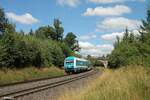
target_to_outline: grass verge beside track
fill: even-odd
[[[75,90],[66,90],[62,96],[60,96],[59,100],[150,100],[150,68],[138,66],[130,66],[126,67],[123,67],[119,69],[114,70],[108,69],[104,69],[103,74],[93,81],[91,83],[89,80],[88,84],[79,89]]]
[[[24,81],[29,80],[37,79],[41,78],[50,77],[61,76],[65,74],[64,72],[65,71],[56,67],[48,67],[37,69],[39,68],[31,67],[27,67],[29,68],[17,69],[10,69],[0,70],[0,85],[7,84],[11,83]]]

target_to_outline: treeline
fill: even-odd
[[[118,36],[117,39],[117,40],[114,45],[114,49],[110,55],[108,55],[109,61],[109,66],[112,68],[116,68],[121,66],[132,65],[137,65],[146,66],[150,67],[150,5],[147,11],[147,19],[142,21],[142,25],[140,27],[139,31],[140,35],[135,35],[131,32],[128,31],[128,29],[126,29],[125,33],[122,39],[121,40]]]
[[[48,26],[50,25],[39,27],[37,30],[33,31],[32,28],[30,32],[25,34],[23,31],[17,32],[15,29],[15,25],[9,22],[5,15],[4,11],[1,7],[0,10],[0,68],[19,68],[23,67],[32,66],[41,67],[52,66],[52,65],[61,67],[63,64],[64,58],[71,55],[75,55],[74,51],[78,51],[80,49],[74,33],[70,32],[67,34],[65,38],[62,38],[65,36],[63,35],[64,29],[61,25],[62,24],[60,20],[58,19],[54,19],[54,21],[53,26]]]
[[[100,57],[92,57],[91,55],[87,55],[86,59],[89,60],[92,65],[92,66],[96,67],[97,66],[104,66],[102,62],[99,60],[103,60],[101,59],[105,60],[106,59],[104,55]]]

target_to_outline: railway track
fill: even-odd
[[[82,75],[77,75],[79,74],[75,75],[71,76],[72,75],[68,76],[63,76],[66,78],[59,80],[58,78],[58,81],[53,82],[45,84],[42,84],[37,86],[24,89],[13,91],[8,93],[0,94],[0,99],[5,100],[13,100],[20,97],[28,95],[34,93],[42,91],[48,89],[52,88],[65,84],[78,80],[83,79],[81,78],[85,78],[97,73],[97,72],[96,70],[92,70],[87,72],[80,74]],[[14,83],[13,85],[15,85]]]

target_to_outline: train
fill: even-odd
[[[91,65],[90,61],[82,58],[79,58],[74,56],[70,56],[66,58],[65,57],[64,64],[64,68],[66,73],[76,73],[85,71],[90,70],[92,69],[92,65]]]

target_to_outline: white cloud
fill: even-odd
[[[103,4],[116,3],[120,3],[128,1],[135,1],[144,2],[146,0],[87,0],[90,2],[97,4]]]
[[[96,32],[97,30],[98,32],[101,31],[120,31],[125,29],[125,27],[127,27],[131,30],[138,28],[141,24],[141,21],[136,20],[132,19],[130,19],[122,17],[118,17],[114,18],[107,18],[103,20],[105,21],[101,21],[103,22],[97,24]]]
[[[79,0],[57,0],[57,3],[60,5],[67,5],[71,7],[75,7],[79,4]]]
[[[38,19],[34,18],[30,13],[26,13],[22,15],[18,15],[12,12],[8,12],[7,14],[6,12],[6,16],[10,19],[17,22],[24,24],[33,24],[39,22]]]
[[[104,4],[113,3],[124,2],[124,0],[87,0],[90,2],[94,3],[98,3],[101,4],[99,3]]]
[[[109,53],[113,50],[113,45],[109,44],[95,45],[89,42],[87,42],[79,41],[79,45],[81,48],[81,54],[84,56],[90,55],[95,56],[100,56],[105,55]]]
[[[103,40],[110,41],[115,41],[117,36],[120,37],[122,37],[124,33],[125,32],[119,32],[121,33],[117,32],[113,32],[115,33],[101,35],[101,37]]]
[[[96,34],[92,33],[90,33],[79,37],[79,40],[84,41],[90,40],[96,38],[97,38]]]
[[[106,34],[102,35],[101,36],[100,38],[104,40],[109,41],[115,42],[116,40],[117,35],[119,38],[122,38],[124,34],[124,32],[114,32],[110,34]],[[140,34],[138,30],[134,30],[131,32],[129,32],[129,34],[132,33],[135,35],[139,35]]]
[[[101,7],[91,8],[87,8],[86,12],[83,13],[84,16],[119,16],[125,13],[130,13],[131,11],[132,10],[128,7],[124,5],[117,5],[113,7]]]
[[[79,46],[83,49],[88,49],[95,48],[94,45],[88,42],[85,42],[79,41]]]
[[[135,34],[133,35],[140,35],[139,30],[134,30],[131,32]]]

